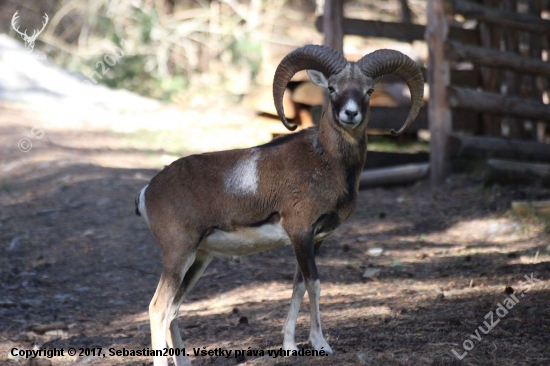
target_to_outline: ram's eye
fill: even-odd
[[[331,94],[335,92],[335,90],[332,86],[328,86],[328,90]]]
[[[370,89],[367,91],[367,95],[371,96],[370,95],[374,92],[374,89],[370,88],[372,89]]]

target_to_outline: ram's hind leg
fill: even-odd
[[[162,350],[167,347],[167,335],[173,319],[178,310],[174,305],[177,293],[181,285],[187,271],[193,263],[195,259],[195,252],[184,255],[169,257],[165,255],[161,277],[154,296],[149,306],[149,311],[151,327],[152,347],[155,350]],[[154,366],[168,366],[168,361],[165,356],[155,355],[154,360]]]
[[[201,251],[197,251],[193,264],[189,267],[177,292],[171,307],[173,313],[170,318],[171,320],[169,329],[166,334],[168,347],[183,349],[184,345],[181,336],[177,322],[177,316],[179,308],[183,300],[195,285],[202,274],[214,257],[207,253]],[[176,366],[186,365],[190,365],[190,362],[186,354],[181,354],[173,357],[174,362]]]

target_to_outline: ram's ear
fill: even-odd
[[[319,87],[328,88],[328,81],[322,72],[321,72],[314,70],[307,70],[308,75],[313,83]]]

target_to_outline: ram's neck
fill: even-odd
[[[366,121],[364,121],[359,126],[352,130],[345,129],[338,125],[333,119],[332,108],[325,107],[319,126],[318,139],[320,145],[330,158],[338,160],[346,165],[347,168],[356,168],[362,170],[366,159],[367,146]],[[369,112],[366,117],[368,120]]]

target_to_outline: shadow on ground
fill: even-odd
[[[290,358],[246,357],[250,365],[340,365],[345,364],[386,365],[459,365],[451,349],[463,354],[463,342],[470,339],[474,346],[460,364],[479,365],[542,365],[550,363],[550,353],[547,349],[550,322],[548,280],[550,265],[547,247],[550,237],[546,224],[539,218],[518,219],[509,213],[510,200],[546,194],[534,188],[508,187],[484,188],[479,181],[456,175],[443,190],[430,191],[425,184],[399,188],[361,191],[357,213],[323,244],[318,261],[323,286],[321,304],[324,331],[336,355],[328,358]],[[160,274],[160,251],[141,218],[134,215],[134,197],[157,170],[111,168],[64,159],[41,158],[41,153],[68,149],[53,143],[37,148],[32,159],[24,160],[13,151],[4,162],[0,188],[0,283],[0,350],[5,356],[11,347],[91,347],[140,349],[149,346],[150,336],[146,311]],[[294,265],[293,252],[288,248],[246,257],[240,265],[226,258],[215,259],[181,308],[179,322],[187,347],[276,350],[282,344],[279,332],[288,309]],[[519,293],[519,283],[532,273],[541,280],[488,334],[475,339],[469,336],[487,319],[483,318],[510,295],[504,292],[507,286]],[[151,363],[151,358],[79,358],[59,360],[59,364],[143,365]],[[307,299],[302,307],[297,334],[298,342],[307,341]],[[42,334],[34,330],[37,324],[63,323],[68,329],[60,333]],[[197,365],[234,365],[235,359],[197,357]],[[65,152],[85,159],[90,150],[73,147]],[[369,254],[372,248],[383,248],[382,256]],[[365,276],[366,269],[375,269],[376,275]],[[115,153],[132,154],[134,150],[121,149]],[[18,364],[16,360],[4,361],[8,364]]]

